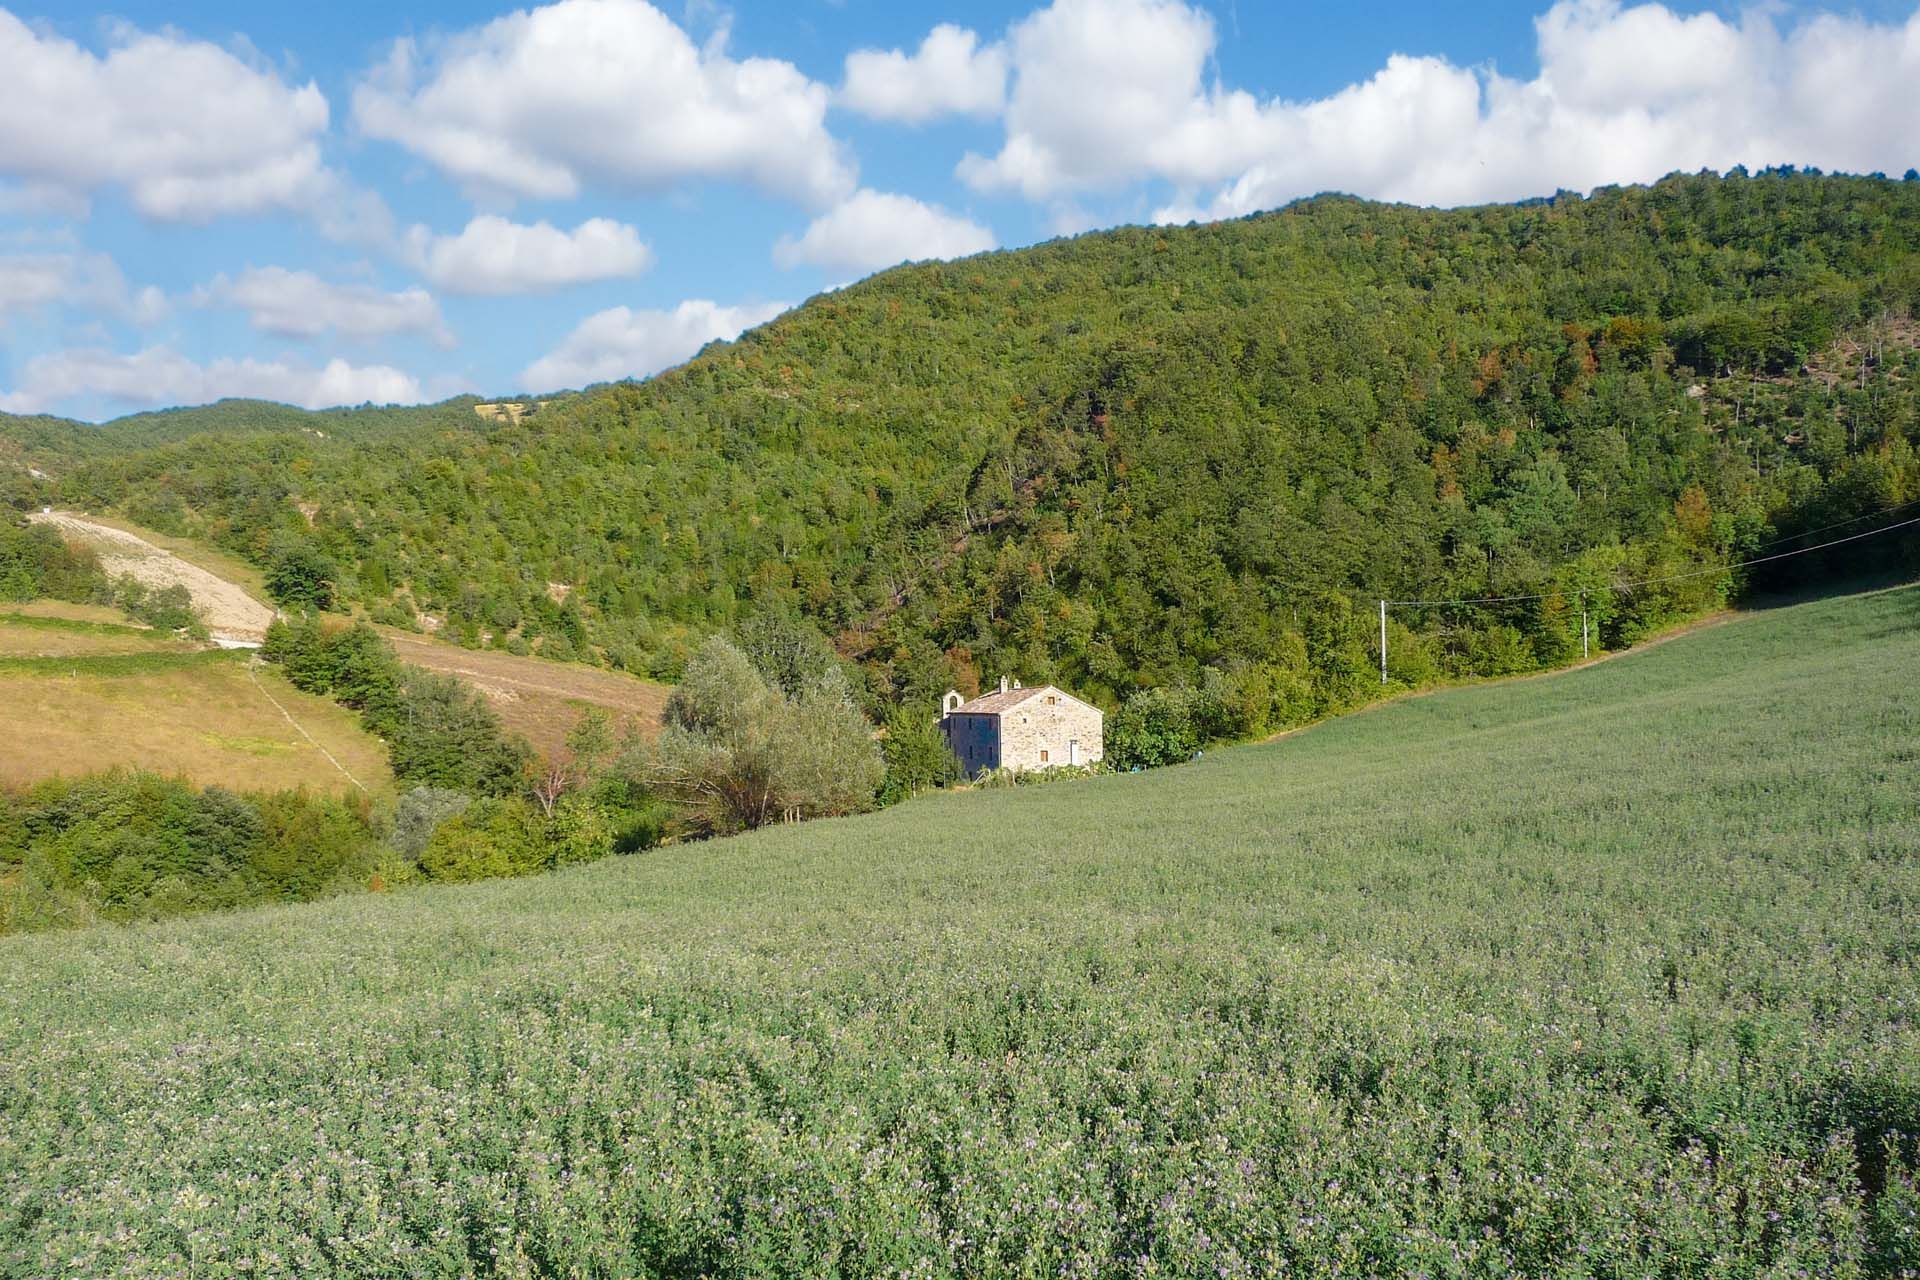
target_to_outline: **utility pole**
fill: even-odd
[[[1582,618],[1582,643],[1583,661],[1589,657],[1589,637],[1588,614],[1585,592],[1581,593]]]
[[[1379,603],[1380,617],[1380,648],[1381,682],[1384,687],[1388,682],[1387,600],[1381,599]]]

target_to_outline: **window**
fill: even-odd
[[[1040,751],[1039,756],[1040,762],[1044,764],[1049,762],[1049,752],[1044,749]]]
[[[1057,696],[1052,695],[1048,695],[1045,700],[1047,705],[1052,706],[1057,705],[1059,700]]]

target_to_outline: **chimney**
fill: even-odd
[[[1004,674],[1000,679],[999,686],[999,692],[1006,693],[1010,691],[1010,678]]]

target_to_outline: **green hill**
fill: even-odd
[[[203,406],[169,409],[132,414],[97,425],[46,415],[27,416],[0,414],[0,440],[18,459],[65,464],[211,436],[305,435],[318,440],[338,437],[343,440],[392,439],[414,430],[476,429],[486,424],[473,410],[478,398],[467,396],[432,405],[368,407],[353,409],[307,410],[272,402],[231,398]]]
[[[621,859],[542,878],[0,942],[0,1274],[532,1275],[1908,1275],[1919,1262],[1920,1049],[1915,911],[1920,899],[1920,589],[1768,611],[1561,677],[1438,693],[1173,770],[1005,792],[944,794],[881,813]]]
[[[1786,172],[1693,177],[1517,205],[1438,212],[1326,197],[1239,222],[1184,228],[1130,228],[945,264],[903,267],[826,296],[648,383],[596,388],[515,424],[423,431],[344,427],[324,441],[299,430],[94,454],[58,471],[57,501],[215,540],[263,565],[312,545],[331,559],[343,601],[444,617],[447,635],[671,676],[696,638],[765,611],[800,614],[866,664],[877,697],[916,697],[1008,673],[1067,683],[1110,705],[1132,689],[1224,673],[1241,682],[1254,730],[1341,708],[1365,693],[1372,599],[1548,594],[1499,608],[1405,613],[1399,680],[1556,666],[1579,647],[1575,591],[1725,562],[1788,535],[1918,499],[1920,184]],[[1601,638],[1611,647],[1712,602],[1730,585],[1709,575],[1673,589],[1610,598]]]

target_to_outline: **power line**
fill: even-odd
[[[1871,519],[1882,518],[1916,506],[1920,506],[1920,499],[1915,499],[1874,512],[1870,512],[1848,519],[1782,536],[1758,545],[1754,550],[1762,550],[1801,538],[1809,537]]]
[[[1388,606],[1427,607],[1513,603],[1576,595],[1597,591],[1630,591],[1641,587],[1730,572],[1832,548],[1920,524],[1920,517],[1914,517],[1900,522],[1817,545],[1750,559],[1741,562],[1682,573],[1586,588],[1493,597],[1418,600],[1386,600]]]
[[[1388,611],[1391,606],[1429,606],[1474,605],[1540,600],[1555,596],[1578,595],[1581,600],[1583,657],[1588,652],[1588,614],[1585,596],[1596,591],[1626,592],[1642,587],[1726,573],[1852,543],[1900,529],[1920,525],[1920,515],[1897,523],[1814,546],[1749,559],[1738,563],[1590,588],[1574,588],[1564,591],[1472,599],[1380,601],[1380,661],[1382,686],[1389,683],[1388,652]]]

